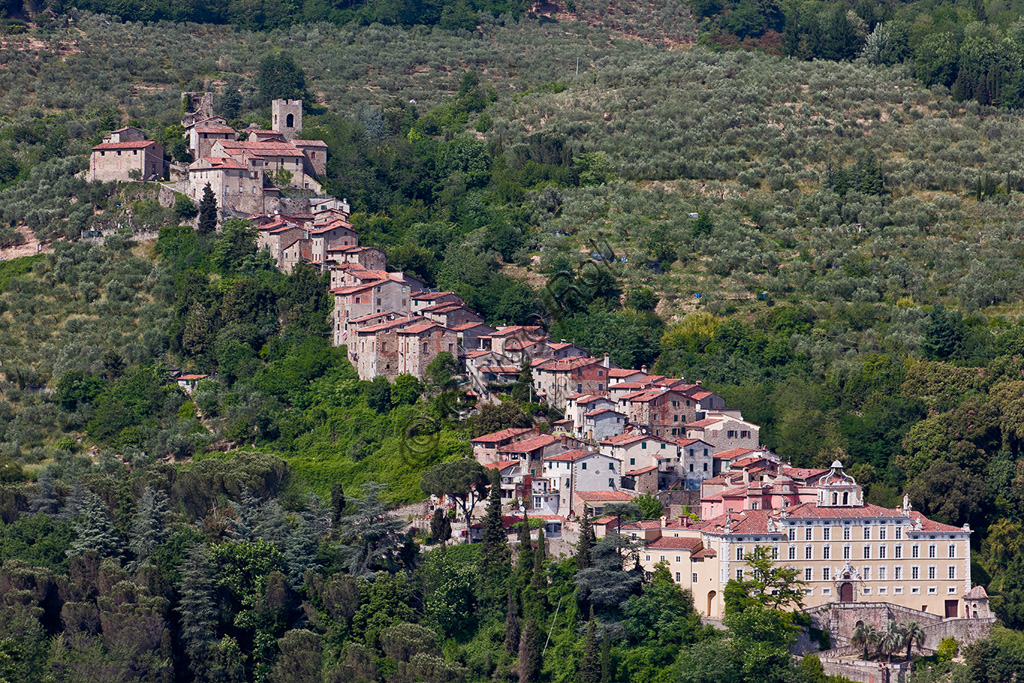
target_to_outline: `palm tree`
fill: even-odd
[[[916,621],[910,621],[900,625],[900,632],[903,642],[907,649],[906,659],[909,661],[911,657],[911,651],[915,643],[920,649],[926,640],[926,634],[921,624]]]
[[[861,622],[857,623],[850,642],[853,647],[863,647],[863,659],[868,660],[868,646],[876,642],[878,634],[875,628],[871,625]]]
[[[880,632],[877,637],[877,644],[879,653],[887,655],[887,661],[891,662],[892,653],[900,649],[903,644],[903,636],[900,626],[893,620],[889,620],[887,626],[886,630]]]

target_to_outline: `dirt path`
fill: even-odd
[[[11,247],[0,249],[0,259],[7,260],[42,253],[52,252],[52,248],[48,243],[44,244],[39,242],[32,231],[28,227],[20,224],[17,228],[18,232],[27,240],[22,244]]]

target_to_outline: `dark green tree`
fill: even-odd
[[[597,640],[597,623],[592,609],[587,628],[587,634],[577,679],[581,683],[600,683],[602,675],[601,654]]]
[[[591,550],[596,542],[596,538],[589,509],[585,507],[582,521],[575,555],[578,569],[585,569],[591,566]]]
[[[345,505],[345,496],[342,482],[334,482],[331,487],[331,499],[332,525],[337,528],[344,513]]]
[[[514,592],[510,590],[508,596],[504,636],[504,642],[506,653],[510,656],[516,656],[518,650],[521,637],[521,632],[520,621]]]
[[[267,55],[260,62],[256,78],[256,86],[259,97],[264,106],[269,106],[274,99],[309,99],[303,70],[296,64],[290,53],[282,52],[276,52]]]
[[[195,545],[188,553],[181,569],[181,579],[178,585],[180,597],[177,608],[180,620],[179,633],[189,659],[190,667],[194,674],[201,676],[205,675],[211,647],[216,643],[216,632],[220,613],[215,600],[216,583],[215,568],[201,545]]]
[[[79,484],[78,499],[73,512],[76,537],[68,551],[68,555],[78,555],[89,552],[95,552],[101,557],[120,560],[123,553],[123,542],[112,522],[108,508],[97,495],[83,485]]]
[[[431,542],[435,543],[446,543],[451,537],[451,522],[443,508],[437,507],[433,512],[430,525]]]
[[[136,515],[132,522],[129,534],[129,548],[134,555],[137,563],[142,564],[148,559],[167,536],[166,521],[169,513],[166,493],[159,489],[154,489],[147,486],[139,501]]]
[[[482,545],[480,553],[480,574],[487,594],[497,599],[504,591],[507,585],[507,579],[511,565],[511,555],[502,521],[502,509],[500,482],[500,473],[493,469],[490,474],[490,489],[487,502],[487,508],[482,521]],[[518,645],[518,637],[514,642]]]
[[[218,203],[209,183],[207,183],[203,190],[203,195],[200,201],[198,212],[199,217],[198,226],[198,232],[201,234],[210,234],[215,231],[218,219]]]
[[[528,619],[522,631],[518,652],[518,683],[536,683],[540,678],[542,662],[543,633],[535,619]]]
[[[424,472],[422,476],[421,487],[426,494],[441,497],[447,496],[454,499],[462,511],[468,529],[472,523],[472,515],[478,501],[482,499],[487,492],[487,487],[490,482],[487,472],[479,462],[471,458],[461,458],[454,461],[435,465]],[[470,540],[467,533],[466,542]]]

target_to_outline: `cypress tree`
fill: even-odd
[[[518,561],[516,568],[520,576],[522,584],[528,584],[532,575],[534,555],[532,547],[531,533],[528,516],[525,509],[519,536]]]
[[[593,610],[591,609],[587,630],[587,636],[579,672],[578,683],[600,683],[602,675],[602,662],[596,635],[596,621]]]
[[[578,569],[585,569],[591,566],[591,561],[590,552],[596,540],[593,524],[589,513],[589,509],[585,507],[584,512],[584,516],[581,525],[576,555],[577,565]]]
[[[504,642],[506,651],[509,656],[515,656],[517,652],[521,636],[520,622],[514,592],[510,590],[508,596],[508,607],[506,616],[505,631],[505,640]]]
[[[137,513],[132,522],[129,537],[129,548],[135,556],[136,563],[142,564],[166,538],[166,519],[168,515],[167,496],[162,490],[155,490],[147,486],[139,502]]]
[[[547,577],[545,569],[546,551],[546,541],[543,528],[538,529],[538,541],[535,548],[531,580],[531,587],[536,597],[542,601],[546,593],[547,585]]]
[[[337,482],[332,485],[330,494],[331,496],[332,526],[337,527],[344,513],[345,503],[345,497],[342,484]]]
[[[438,543],[445,543],[451,536],[451,522],[443,509],[439,507],[435,509],[431,519],[430,529],[433,542]]]
[[[501,509],[500,476],[495,470],[491,475],[491,486],[487,502],[487,508],[482,523],[482,534],[481,565],[485,583],[493,587],[500,586],[509,572],[511,559],[505,531],[502,522]],[[495,592],[494,596],[500,596],[500,592]]]
[[[518,654],[518,677],[519,683],[534,683],[539,680],[542,663],[542,650],[541,633],[537,622],[530,618],[526,623],[521,635]]]
[[[602,628],[601,655],[601,683],[611,683],[613,674],[612,669],[612,665],[610,649],[610,639],[608,635],[607,629]]]
[[[209,234],[215,232],[218,215],[218,207],[216,199],[209,183],[207,183],[203,191],[203,195],[199,205],[199,211],[198,232],[201,234]]]

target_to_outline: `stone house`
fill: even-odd
[[[337,247],[325,247],[325,265],[330,268],[336,267],[328,264],[355,264],[369,270],[386,270],[386,257],[383,251],[372,247],[360,246],[341,246]]]
[[[579,430],[574,429],[578,436],[590,442],[599,443],[609,438],[623,433],[627,423],[627,416],[609,408],[599,408],[585,413],[582,424]]]
[[[537,395],[543,397],[549,404],[561,410],[565,408],[569,396],[575,394],[604,392],[607,387],[607,373],[611,366],[610,361],[591,358],[570,358],[561,360],[553,359],[536,360],[532,363],[535,389]]]
[[[467,324],[480,324],[484,322],[483,317],[463,304],[453,303],[442,303],[421,309],[420,314],[427,318],[447,327],[454,329]]]
[[[398,375],[399,356],[399,347],[396,331],[401,328],[415,323],[419,320],[410,316],[362,327],[355,331],[356,345],[349,344],[348,349],[350,356],[355,358],[358,376],[363,380],[370,380],[381,375],[392,379]]]
[[[358,247],[358,235],[350,224],[340,221],[335,221],[322,226],[314,226],[309,232],[312,243],[312,262],[320,267],[330,262],[327,256],[328,250],[343,247]]]
[[[504,460],[512,460],[522,463],[524,471],[534,477],[542,476],[543,470],[542,462],[545,457],[569,450],[563,439],[547,434],[541,434],[525,439],[513,442],[497,449],[499,456]]]
[[[577,508],[577,493],[582,492],[604,492],[621,493],[621,463],[615,458],[591,450],[572,450],[544,458],[543,463],[543,478],[547,479],[552,489],[559,492],[559,514],[565,516],[582,513],[582,509]],[[627,493],[626,500],[630,498]]]
[[[213,116],[197,120],[186,129],[184,136],[188,141],[188,146],[194,161],[204,157],[210,156],[216,142],[222,140],[233,141],[237,139],[237,132],[227,125],[225,117]]]
[[[103,182],[125,182],[131,180],[160,180],[164,173],[164,150],[159,143],[146,139],[142,131],[133,127],[123,127],[105,136],[102,143],[92,148],[87,180]]]
[[[361,318],[370,314],[387,312],[408,313],[409,307],[409,289],[407,285],[393,279],[380,279],[359,284],[336,287],[328,290],[334,297],[334,309],[333,314],[335,326],[342,325],[346,319]]]
[[[710,413],[703,419],[684,425],[686,432],[684,437],[702,440],[713,445],[716,452],[728,450],[734,448],[742,448],[757,449],[759,444],[759,426],[728,414],[722,413]]]
[[[711,444],[698,439],[688,439],[684,438],[675,440],[680,449],[681,461],[681,475],[684,480],[684,486],[688,489],[696,489],[700,487],[701,482],[714,476],[714,448]]]
[[[387,379],[392,380],[400,374],[409,374],[421,380],[425,378],[426,367],[441,353],[448,353],[457,358],[457,339],[454,331],[432,322],[427,321],[415,323],[397,330],[401,352],[398,371]]]
[[[537,435],[537,431],[530,428],[508,428],[500,431],[476,437],[470,440],[473,450],[474,458],[483,465],[487,466],[491,463],[500,462],[502,459],[499,453],[499,449],[516,441],[527,439]]]

